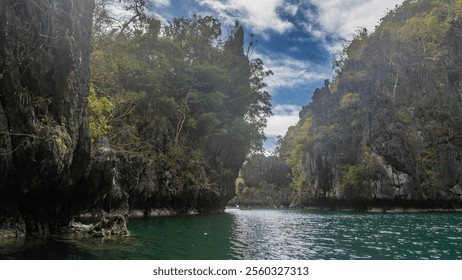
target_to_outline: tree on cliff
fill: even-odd
[[[135,208],[145,209],[158,208],[173,208],[179,212],[193,210],[206,211],[222,209],[228,200],[234,196],[234,181],[241,166],[251,149],[261,149],[266,118],[271,114],[270,94],[265,90],[264,79],[272,73],[264,69],[262,60],[249,60],[243,53],[243,29],[238,26],[227,38],[223,36],[220,22],[213,17],[195,15],[189,19],[182,18],[173,20],[164,26],[155,18],[141,17],[140,28],[133,26],[129,29],[122,25],[117,32],[104,26],[100,11],[99,18],[99,32],[94,34],[91,58],[92,84],[96,98],[89,101],[99,104],[108,99],[114,106],[110,110],[95,112],[106,121],[105,126],[99,125],[101,132],[93,135],[107,138],[111,147],[116,151],[121,163],[120,168],[123,190],[130,194],[130,205]]]

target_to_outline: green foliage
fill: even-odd
[[[346,50],[346,54],[349,60],[356,60],[360,58],[367,44],[368,32],[366,28],[363,28],[356,31],[356,34]]]
[[[409,114],[402,110],[399,110],[395,112],[395,116],[398,120],[400,122],[407,125],[411,123],[412,123],[412,118]]]
[[[94,141],[101,137],[105,137],[111,128],[108,120],[114,108],[114,104],[106,97],[97,97],[95,91],[93,87],[91,87],[89,92],[88,101],[89,114],[90,124],[90,135],[92,140]]]
[[[367,44],[368,32],[366,28],[361,28],[356,31],[356,33],[351,41],[345,41],[343,50],[337,53],[337,59],[332,62],[332,67],[337,74],[340,74],[344,69],[346,61],[351,61],[360,59],[364,49]]]
[[[368,188],[370,184],[370,177],[365,167],[361,165],[355,165],[351,166],[346,166],[342,174],[342,179],[341,190],[347,198],[357,199],[360,198],[366,198],[370,194],[370,190]]]
[[[228,199],[233,193],[227,184],[237,176],[237,172],[251,150],[261,150],[264,137],[263,130],[266,125],[266,118],[271,115],[271,96],[266,90],[265,79],[273,72],[266,70],[261,60],[249,60],[243,53],[243,29],[237,26],[227,39],[222,38],[221,22],[210,16],[195,15],[190,19],[178,18],[162,26],[158,20],[141,16],[137,18],[136,24],[130,24],[122,31],[104,32],[105,28],[99,28],[92,41],[91,66],[91,77],[94,87],[89,99],[94,137],[106,136],[117,153],[125,158],[140,158],[156,167],[158,174],[148,180],[157,180],[154,184],[175,189],[185,186],[199,186],[220,194]],[[109,100],[115,105],[108,112]],[[136,7],[132,6],[131,11],[136,13]]]
[[[349,92],[342,97],[339,103],[339,108],[341,109],[345,109],[350,108],[354,106],[359,102],[359,97],[360,99],[359,93]]]
[[[299,191],[306,186],[306,173],[304,167],[304,162],[307,151],[308,152],[312,149],[315,142],[314,138],[311,134],[310,130],[313,124],[313,116],[307,115],[300,126],[289,128],[287,135],[284,138],[281,144],[281,148],[280,155],[292,169],[291,184],[292,188]]]
[[[427,15],[419,17],[413,17],[407,20],[406,24],[399,30],[399,34],[408,40],[408,43],[414,45],[418,48],[427,56],[434,55],[438,50],[438,43],[441,38],[447,33],[449,27],[449,23],[445,21],[441,22],[440,23],[439,18],[432,13],[427,14]]]

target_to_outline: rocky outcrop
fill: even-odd
[[[210,183],[205,175],[205,171],[200,165],[192,166],[187,159],[176,158],[175,165],[165,159],[148,159],[140,157],[134,157],[119,155],[118,162],[116,170],[120,177],[117,184],[103,201],[103,209],[108,212],[128,214],[137,216],[141,213],[146,216],[157,216],[157,213],[181,214],[196,213],[208,213],[222,210],[221,203],[222,199],[216,191],[210,188]],[[186,172],[195,176],[185,177]]]
[[[1,217],[0,215],[0,239],[9,238],[13,238],[24,237],[26,234],[26,227],[25,223],[20,214],[21,213],[13,213],[3,212]]]
[[[0,228],[6,229],[4,236],[31,234],[41,235],[56,231],[62,227],[68,225],[70,217],[77,212],[89,197],[81,193],[91,194],[93,198],[96,190],[89,190],[90,186],[82,184],[82,179],[88,175],[90,164],[90,141],[86,108],[89,85],[89,48],[92,26],[92,13],[95,0],[30,1],[21,0],[15,1],[5,0],[0,3],[0,159]]]
[[[315,92],[312,103],[303,109],[300,122],[297,127],[291,129],[284,140],[282,155],[291,162],[296,171],[294,179],[298,188],[298,202],[302,204],[317,204],[327,202],[333,209],[338,206],[363,209],[368,207],[389,205],[422,208],[454,208],[461,207],[459,188],[462,177],[462,97],[460,85],[462,81],[460,62],[462,57],[462,35],[460,31],[462,10],[459,3],[437,3],[430,1],[405,1],[402,7],[390,12],[372,35],[362,31],[345,51],[345,59],[337,62],[339,75],[331,86],[329,82]],[[296,148],[298,153],[288,154]]]
[[[95,224],[84,224],[80,222],[71,221],[68,228],[67,232],[82,237],[93,237],[102,238],[116,236],[128,236],[129,234],[124,216],[117,214],[111,214],[109,215],[103,212],[102,216],[99,222]]]
[[[95,237],[99,237],[122,236],[126,236],[129,234],[124,217],[121,215],[111,215],[108,217],[103,217],[102,220],[95,225],[90,228],[88,232]]]
[[[101,210],[115,214],[128,214],[128,194],[121,190],[119,174],[119,160],[114,150],[109,145],[105,139],[102,139],[92,147],[91,162],[88,174],[80,181],[79,185],[83,186],[77,194],[73,197],[80,202],[74,212],[87,211],[101,211]]]

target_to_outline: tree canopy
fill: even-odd
[[[158,20],[145,15],[143,10],[135,4],[126,6],[133,14],[125,24],[115,25],[101,5],[95,17],[98,22],[94,33],[91,56],[91,74],[92,90],[89,101],[93,142],[105,137],[121,157],[130,162],[142,160],[157,176],[148,180],[158,189],[167,188],[172,180],[169,176],[175,173],[175,185],[169,188],[182,189],[190,186],[209,189],[225,200],[234,196],[234,180],[247,155],[252,151],[262,150],[263,130],[266,125],[266,118],[271,115],[271,96],[265,89],[266,85],[264,81],[272,72],[264,68],[263,61],[259,59],[250,60],[243,52],[244,32],[242,26],[236,25],[228,36],[223,36],[221,23],[211,16],[195,15],[191,18],[176,18],[164,25]]]

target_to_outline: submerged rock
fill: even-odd
[[[125,218],[119,214],[114,214],[116,215],[111,215],[107,217],[103,217],[100,222],[95,225],[89,229],[89,232],[92,236],[97,237],[121,236],[126,236],[130,234],[127,227]]]

